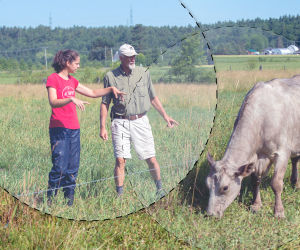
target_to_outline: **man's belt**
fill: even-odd
[[[139,114],[141,115],[128,116],[114,115],[113,116],[114,119],[123,119],[134,120],[142,117],[146,114]]]

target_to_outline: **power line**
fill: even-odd
[[[8,53],[19,52],[28,51],[37,50],[44,49],[44,47],[39,47],[41,48],[37,48],[27,49],[19,50],[5,51],[0,51],[0,53]]]
[[[49,22],[49,26],[51,30],[52,28],[52,20],[51,13],[50,11]]]
[[[130,26],[133,26],[133,15],[132,10],[132,6],[131,4],[130,15]]]

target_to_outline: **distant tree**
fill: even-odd
[[[85,64],[86,64],[88,60],[88,56],[84,54],[80,54],[79,57],[80,55],[80,66],[85,66]]]
[[[146,56],[142,53],[138,53],[140,54],[136,56],[136,64],[139,65],[141,64],[145,66],[146,62]]]
[[[41,52],[36,53],[35,58],[37,60],[35,61],[44,65],[45,63],[45,52],[39,51]],[[51,63],[52,60],[54,56],[52,53],[47,52],[46,54],[47,56],[47,62],[48,64]]]
[[[155,61],[155,65],[157,62],[157,60],[160,56],[160,50],[159,48],[155,48],[153,49],[152,47],[152,49],[146,52],[145,53],[145,63],[148,67],[149,66]]]
[[[159,47],[168,48],[179,41],[193,31],[194,27],[190,26],[186,27],[171,26],[153,27],[139,24],[133,27],[121,26],[107,27],[81,27],[75,26],[71,28],[65,28],[57,27],[51,30],[48,26],[42,26],[25,28],[0,26],[0,58],[12,59],[18,61],[22,59],[27,63],[31,60],[33,63],[32,67],[39,69],[45,62],[42,58],[44,55],[40,57],[41,61],[36,59],[37,48],[47,46],[47,56],[49,59],[48,51],[54,55],[58,51],[62,49],[72,49],[78,51],[86,51],[95,50],[83,65],[93,65],[104,59],[105,55],[104,50],[105,46],[109,48],[126,43],[132,44],[137,50],[146,56],[146,64],[149,65],[160,55]],[[269,46],[274,47],[286,47],[285,38],[282,43],[274,32],[299,44],[300,38],[300,15],[292,16],[286,15],[279,18],[271,18],[264,20],[257,18],[254,20],[242,20],[235,23],[231,22],[218,22],[214,24],[201,24],[202,30],[209,30],[205,34],[207,41],[212,49],[212,54],[215,55],[218,48],[218,54],[243,54],[245,50],[253,48],[252,44],[258,45],[263,44],[264,48]],[[261,37],[265,37],[263,42],[258,39],[252,39],[252,34],[257,34]],[[231,24],[233,27],[221,29],[213,29],[216,27],[224,27]],[[107,59],[110,58],[110,51],[107,50]],[[100,37],[101,42],[97,45],[96,40]],[[271,31],[269,32],[261,31],[260,28]],[[4,53],[4,51],[14,51],[14,53]],[[249,29],[254,26],[259,29]],[[10,67],[11,63],[7,62],[7,66]],[[237,27],[242,24],[246,27]],[[107,60],[107,66],[111,62]],[[219,45],[223,43],[226,47]],[[20,53],[19,50],[25,50]],[[172,61],[172,57],[168,62]]]
[[[25,63],[24,59],[21,59],[20,62],[20,69],[23,71],[28,69],[28,65]]]
[[[27,63],[28,69],[31,70],[33,65],[33,64],[32,60],[29,59]]]
[[[4,58],[0,58],[0,70],[5,70],[6,59]]]
[[[132,40],[131,44],[136,50],[140,51],[144,49],[144,45],[145,29],[142,24],[138,24],[134,26],[131,31],[132,36]]]
[[[251,37],[251,48],[257,51],[259,51],[263,49],[263,42],[261,38],[258,34],[252,34]]]
[[[111,39],[106,36],[99,36],[95,38],[91,44],[90,49],[91,50],[88,56],[88,59],[91,60],[96,60],[100,61],[105,59],[105,46],[107,49],[113,47],[115,43],[114,40]],[[106,57],[109,58],[111,57],[109,56],[111,52],[107,50],[106,51]]]
[[[277,48],[284,48],[283,41],[281,37],[279,36],[277,40]]]
[[[119,67],[121,65],[121,61],[119,60],[116,61],[111,63],[109,69],[110,71],[115,69]]]
[[[216,48],[215,54],[218,55],[229,55],[230,53],[229,49],[227,45],[223,43],[219,43]]]
[[[200,36],[190,36],[182,42],[181,48],[180,55],[175,58],[171,64],[170,74],[172,74],[178,78],[182,83],[183,81],[190,82],[195,82],[200,74],[200,69],[196,68],[196,65],[202,64],[204,60],[204,56],[203,44],[199,37]]]

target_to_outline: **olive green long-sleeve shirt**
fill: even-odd
[[[149,71],[142,67],[137,66],[129,73],[128,77],[121,67],[119,67],[112,71],[108,72],[104,78],[104,88],[111,87],[115,87],[122,92],[127,93],[124,96],[124,101],[122,101],[121,97],[115,98],[115,96],[111,93],[102,97],[102,103],[109,104],[111,103],[111,99],[113,99],[113,104],[112,110],[113,114],[117,115],[121,115],[130,116],[142,114],[147,112],[151,109],[151,104],[150,100],[156,96],[156,95],[151,79]]]

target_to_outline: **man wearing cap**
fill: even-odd
[[[111,126],[112,138],[114,150],[114,156],[116,160],[114,173],[117,192],[117,196],[123,195],[123,187],[125,171],[125,164],[127,158],[131,159],[130,147],[132,142],[140,160],[146,160],[157,189],[156,195],[160,198],[165,194],[162,187],[159,165],[155,156],[154,140],[148,118],[146,114],[150,109],[152,105],[164,119],[167,123],[167,127],[171,128],[178,123],[167,115],[160,101],[155,93],[150,76],[149,71],[141,67],[135,67],[135,56],[138,55],[131,45],[125,44],[120,47],[118,52],[121,63],[120,67],[107,73],[104,79],[104,88],[113,86],[121,91],[126,93],[123,100],[110,94],[103,96],[100,111],[100,137],[104,140],[108,140],[108,134],[105,125],[111,99],[113,99],[113,105],[111,111],[111,117],[112,121]]]

